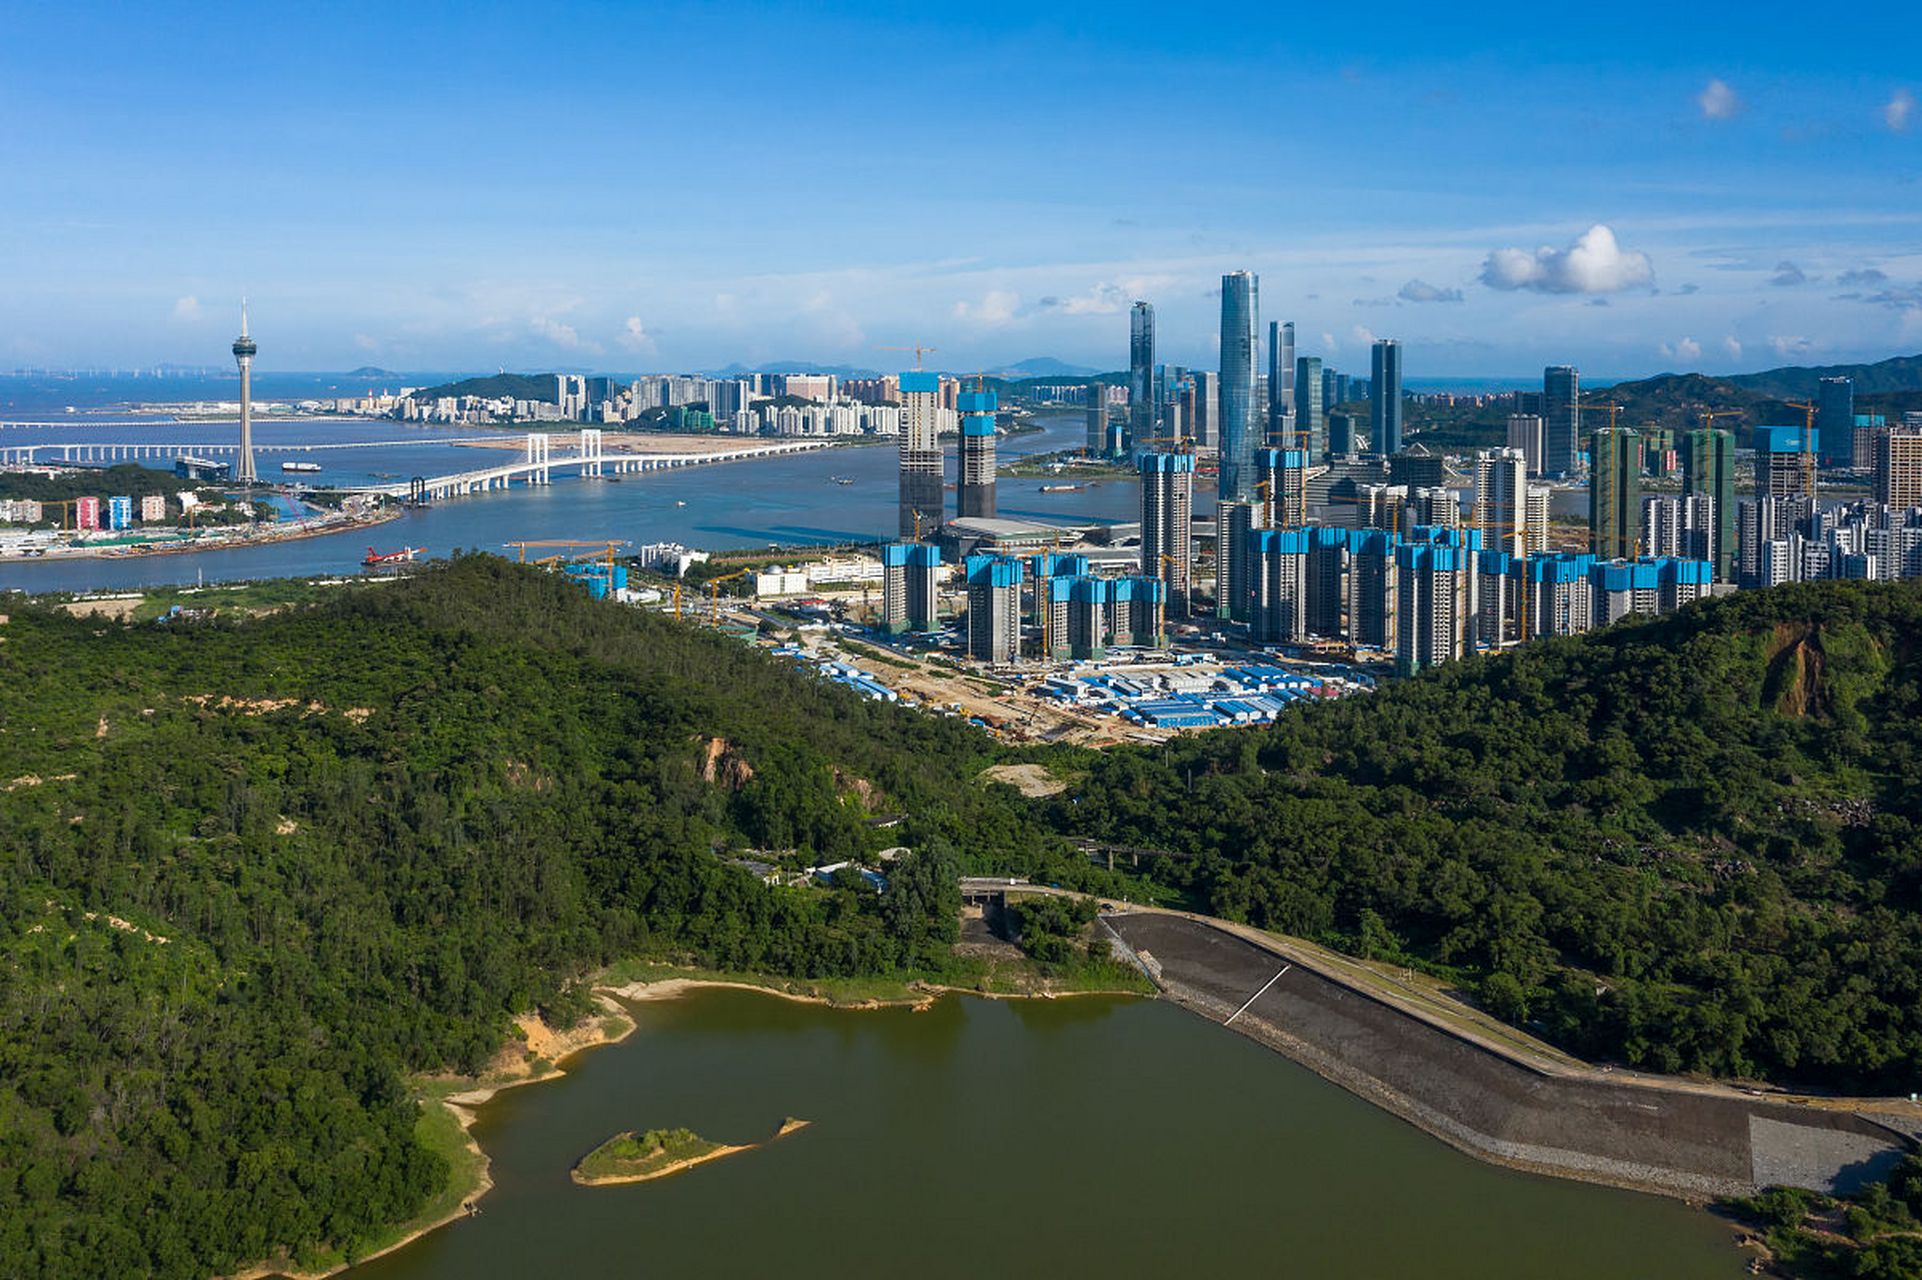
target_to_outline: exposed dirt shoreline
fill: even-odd
[[[625,1185],[660,1179],[728,1156],[759,1149],[810,1125],[810,1121],[789,1117],[772,1137],[763,1142],[734,1145],[721,1145],[701,1155],[671,1162],[642,1172],[604,1175],[584,1175],[578,1164],[570,1173],[570,1179],[579,1186]]]
[[[621,1004],[674,999],[702,989],[741,989],[792,1002],[852,1011],[891,1009],[926,1011],[942,996],[952,994],[997,999],[1046,999],[1082,995],[1142,995],[1133,991],[995,993],[957,987],[924,986],[911,999],[843,1001],[744,981],[695,977],[669,977],[594,987],[603,1013],[566,1032],[556,1032],[531,1014],[515,1019],[520,1036],[503,1048],[487,1072],[468,1087],[423,1104],[444,1106],[468,1133],[467,1146],[478,1161],[478,1174],[449,1211],[411,1226],[402,1237],[352,1261],[321,1270],[300,1270],[285,1262],[257,1264],[214,1280],[323,1280],[401,1248],[432,1231],[469,1216],[493,1185],[488,1155],[470,1135],[479,1108],[504,1090],[561,1078],[570,1059],[592,1049],[625,1041],[639,1026]],[[643,1181],[764,1144],[720,1148],[690,1161],[624,1181]],[[809,1121],[789,1119],[769,1142],[807,1126]],[[424,1079],[427,1086],[454,1082],[448,1077]]]

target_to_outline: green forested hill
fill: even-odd
[[[1922,584],[1818,584],[1739,594],[1658,619],[1459,664],[1253,732],[1185,739],[1163,752],[1115,751],[1092,761],[1089,781],[1057,799],[1059,821],[1089,834],[1202,854],[1177,874],[1205,908],[1356,951],[1438,967],[1474,984],[1490,1007],[1583,1054],[1655,1067],[1908,1093],[1922,1074]]]
[[[0,651],[0,1276],[209,1275],[281,1249],[349,1243],[414,1211],[446,1171],[416,1140],[405,1072],[478,1066],[501,1044],[513,1011],[569,1005],[568,980],[616,956],[646,951],[805,976],[939,970],[954,932],[954,847],[1016,855],[1036,839],[998,795],[970,783],[987,739],[959,725],[868,702],[712,633],[591,601],[560,578],[474,557],[322,606],[246,623],[125,627],[9,605]],[[902,842],[925,852],[895,870],[890,893],[769,889],[713,853],[734,846],[801,847],[825,858]],[[903,829],[871,829],[871,811],[907,814]]]
[[[504,372],[494,375],[476,376],[415,391],[411,397],[416,400],[427,401],[443,397],[475,396],[486,398],[500,398],[504,397],[535,402],[556,403],[558,398],[556,378],[554,374],[513,374]]]

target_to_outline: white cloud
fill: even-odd
[[[1460,302],[1465,299],[1461,290],[1456,288],[1440,288],[1419,279],[1411,279],[1398,290],[1397,296],[1404,301],[1417,303],[1438,302]]]
[[[1377,340],[1376,335],[1367,327],[1358,323],[1351,329],[1351,337],[1358,346],[1371,347]]]
[[[1725,336],[1723,346],[1725,351],[1731,360],[1740,360],[1743,354],[1743,345],[1734,335]]]
[[[985,325],[1004,325],[1013,319],[1020,303],[1020,296],[1012,291],[989,289],[978,303],[959,301],[954,304],[952,313],[956,319],[969,320]]]
[[[1645,253],[1623,249],[1609,226],[1597,224],[1563,250],[1544,245],[1532,251],[1516,248],[1497,249],[1484,261],[1480,280],[1489,287],[1505,291],[1526,290],[1543,293],[1609,293],[1651,284],[1654,275],[1651,261]]]
[[[1895,131],[1903,131],[1908,128],[1916,106],[1916,101],[1912,93],[1906,89],[1896,89],[1882,109],[1882,118],[1888,128]]]
[[[373,352],[379,347],[378,341],[370,335],[363,333],[355,333],[352,340],[357,349],[364,352]]]
[[[1783,358],[1791,358],[1805,355],[1813,349],[1813,344],[1808,338],[1800,336],[1770,336],[1769,344],[1777,356]]]
[[[1335,337],[1332,332],[1324,332],[1322,335],[1322,342],[1323,346],[1328,352],[1333,353],[1339,349],[1339,345]]]
[[[534,334],[545,339],[556,346],[569,350],[597,354],[602,350],[598,344],[583,339],[572,325],[563,323],[544,316],[537,316],[529,321],[529,326]]]
[[[1701,345],[1693,338],[1685,337],[1672,344],[1665,342],[1660,345],[1660,354],[1667,358],[1689,361],[1699,360],[1702,353]]]
[[[620,345],[627,350],[638,354],[651,355],[657,354],[658,350],[655,340],[647,331],[638,316],[629,316],[625,321],[619,340]]]
[[[1710,80],[1698,96],[1696,100],[1704,118],[1715,120],[1728,120],[1741,112],[1743,104],[1736,92],[1723,80],[1717,78]]]
[[[180,298],[176,301],[172,309],[173,318],[177,321],[186,322],[193,322],[199,320],[201,316],[201,309],[197,296],[188,295]]]
[[[1125,311],[1131,304],[1130,294],[1120,283],[1104,282],[1093,286],[1084,294],[1063,297],[1046,295],[1039,302],[1040,309],[1066,315],[1114,315]]]

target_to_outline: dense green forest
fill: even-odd
[[[591,601],[559,577],[472,556],[400,583],[250,622],[117,626],[9,603],[0,633],[0,1181],[0,1276],[209,1275],[273,1253],[351,1243],[414,1211],[446,1175],[440,1158],[416,1143],[407,1072],[479,1068],[504,1040],[512,1012],[579,1005],[567,984],[617,956],[646,954],[802,976],[941,972],[956,932],[958,855],[1041,868],[1048,844],[1002,790],[973,783],[990,742],[962,725],[867,701],[716,634]],[[731,849],[796,847],[825,860],[906,842],[918,853],[892,866],[885,896],[852,882],[825,889],[770,889],[726,861]]]
[[[1199,855],[1162,871],[1206,911],[1458,976],[1494,1011],[1584,1055],[1644,1066],[1903,1094],[1922,1085],[1922,582],[1809,584],[1726,597],[1664,617],[1452,665],[1363,698],[1312,708],[1269,729],[1184,738],[1161,750],[1122,749],[1086,759],[1087,780],[1051,801],[1058,824],[1089,836]]]

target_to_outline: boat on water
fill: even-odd
[[[319,463],[304,461],[285,461],[280,464],[283,473],[317,473],[323,470]]]
[[[1053,484],[1040,486],[1040,492],[1045,493],[1076,492],[1081,490],[1083,486],[1076,484]]]
[[[394,551],[382,553],[369,545],[366,555],[361,562],[364,567],[374,567],[411,562],[424,552],[424,548],[404,546]]]
[[[686,507],[687,505],[686,501],[682,500],[676,500],[675,505],[677,507]]]
[[[839,476],[835,476],[830,478],[835,484],[843,486],[850,486],[855,483],[851,477]]]

